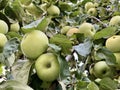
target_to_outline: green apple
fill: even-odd
[[[79,29],[77,28],[71,28],[67,31],[66,35],[68,36],[72,36],[74,33],[78,33],[79,31]]]
[[[85,5],[85,9],[87,12],[90,8],[94,8],[96,6],[91,2],[87,2]]]
[[[2,20],[0,20],[0,33],[6,34],[8,31],[8,26],[6,22]]]
[[[116,58],[117,67],[116,65],[116,67],[120,69],[120,52],[116,53],[113,53]]]
[[[2,33],[0,33],[0,48],[3,48],[7,41],[8,41],[6,36]]]
[[[18,32],[20,30],[20,26],[18,22],[14,23],[13,22],[10,26],[10,31]]]
[[[120,50],[120,44],[119,46],[120,39],[120,35],[114,35],[110,37],[106,40],[105,44],[106,48],[110,50],[112,52],[119,52]]]
[[[95,64],[93,68],[93,74],[98,78],[111,77],[112,75],[112,69],[107,65],[105,61],[100,61],[96,63]]]
[[[99,4],[95,2],[94,5],[96,7],[100,6],[99,5]]]
[[[37,59],[35,58],[39,57],[39,55],[40,55],[47,50],[49,41],[48,42],[48,37],[45,35],[46,34],[41,31],[37,30],[34,30],[30,32],[25,34],[22,39],[21,42],[20,47],[21,45],[21,49],[24,55],[29,58],[32,59]]]
[[[86,23],[81,24],[79,28],[79,33],[83,33],[85,37],[91,37],[89,38],[93,37],[96,32],[96,31],[93,25],[90,23],[84,22]]]
[[[87,14],[94,16],[98,15],[97,14],[97,12],[96,8],[90,8],[87,12]]]
[[[120,16],[113,16],[110,21],[109,24],[109,26],[118,25],[120,25]]]
[[[41,55],[40,55],[35,62],[35,66],[36,72],[38,76],[41,80],[51,82],[57,79],[59,75],[60,71],[60,67],[59,62],[56,55],[52,53],[46,53]]]
[[[67,32],[71,27],[72,26],[64,26],[63,28],[62,26],[61,33],[62,34],[66,34]]]
[[[51,6],[47,8],[47,13],[52,16],[56,16],[60,15],[60,10],[57,6],[53,5],[51,5]]]

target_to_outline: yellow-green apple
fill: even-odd
[[[40,55],[35,62],[35,69],[37,74],[40,79],[47,82],[51,82],[57,79],[59,75],[60,71],[60,67],[58,59],[56,55],[52,53],[46,53],[41,55]]]
[[[41,31],[37,30],[34,30],[30,32],[25,34],[22,39],[21,42],[20,47],[21,45],[21,49],[24,55],[29,58],[32,59],[37,59],[35,58],[39,57],[39,55],[40,55],[47,50],[49,41],[48,40],[48,36],[47,38],[46,34]]]
[[[7,41],[8,41],[6,36],[2,33],[0,33],[0,48],[3,48]]]
[[[51,5],[51,6],[47,8],[47,13],[52,16],[58,16],[60,13],[60,9],[55,5]]]
[[[10,31],[18,32],[20,28],[20,26],[18,22],[14,22],[16,23],[12,23],[10,26]]]
[[[112,74],[112,70],[107,64],[105,61],[100,61],[96,63],[95,64],[93,68],[93,74],[98,78],[110,77],[114,74]]]
[[[116,65],[116,67],[120,69],[120,52],[116,53],[113,53],[116,58],[117,67]]]
[[[96,8],[90,8],[87,12],[87,14],[94,16],[98,15],[97,14],[97,12]]]
[[[114,35],[110,37],[106,40],[105,44],[106,48],[110,50],[112,52],[119,52],[120,50],[120,45],[118,44],[120,41],[120,35]]]
[[[78,33],[79,31],[79,29],[77,28],[71,28],[67,31],[66,35],[68,36],[72,36],[74,33]]]
[[[62,27],[62,28],[60,32],[62,33],[60,34],[66,34],[67,32],[71,27],[72,26],[66,26]]]
[[[91,2],[87,2],[85,5],[85,9],[87,12],[90,8],[94,8],[96,6]]]
[[[116,25],[120,25],[120,16],[113,16],[110,21],[109,24],[111,26]]]
[[[0,20],[0,33],[6,34],[8,31],[8,26],[6,22],[2,20]]]
[[[82,23],[79,28],[79,33],[83,33],[85,37],[91,37],[89,38],[93,37],[96,32],[96,31],[93,25],[90,23],[84,22],[86,23]]]

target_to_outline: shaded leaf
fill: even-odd
[[[99,90],[99,88],[94,82],[90,82],[87,87],[88,89],[89,90]]]
[[[0,85],[0,90],[34,90],[31,88],[27,85],[23,84],[20,82],[16,80],[7,80],[7,81]]]

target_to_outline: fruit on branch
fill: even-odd
[[[96,63],[95,64],[93,68],[93,74],[98,78],[111,77],[112,75],[112,69],[107,65],[105,61],[100,61]]]
[[[47,8],[47,13],[52,16],[59,16],[60,14],[60,10],[57,6],[53,5],[51,5],[51,6]]]
[[[40,55],[47,50],[49,41],[48,42],[48,37],[45,35],[46,34],[41,31],[37,30],[34,30],[30,32],[25,34],[22,39],[21,44],[20,43],[21,49],[22,51],[25,56],[31,59],[35,59]]]
[[[94,8],[96,6],[91,2],[87,2],[85,5],[85,9],[87,12],[90,8]]]
[[[65,26],[63,27],[62,28],[60,32],[62,33],[60,34],[66,34],[71,27],[72,26]]]
[[[18,22],[14,23],[13,22],[10,26],[10,31],[18,32],[20,28],[20,26]]]
[[[110,21],[109,24],[111,26],[116,25],[120,25],[120,16],[113,16]]]
[[[94,16],[98,15],[97,14],[97,12],[96,8],[90,8],[87,12],[87,14]]]
[[[90,23],[84,22],[86,23],[81,24],[79,28],[79,33],[83,33],[85,37],[93,37],[96,31],[93,25]]]
[[[2,33],[0,33],[0,48],[3,48],[7,41],[8,41],[6,36]]]
[[[79,33],[79,29],[77,28],[71,28],[67,31],[66,35],[69,36],[71,36],[75,33]]]
[[[107,39],[105,44],[106,48],[113,52],[119,52],[120,50],[120,45],[118,44],[120,41],[120,35],[114,35],[112,36]]]
[[[60,71],[60,67],[57,56],[55,54],[51,53],[47,53],[40,55],[37,59],[35,63],[35,66],[36,72],[38,76],[41,80],[51,82],[57,79],[59,75]]]
[[[6,34],[8,31],[8,26],[6,22],[2,20],[0,20],[0,33]]]

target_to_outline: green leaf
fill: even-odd
[[[89,90],[99,90],[99,88],[94,82],[90,82],[87,87],[88,89]]]
[[[99,31],[94,35],[94,39],[98,39],[103,38],[114,35],[116,30],[118,29],[115,27],[108,27],[106,28],[105,28]]]
[[[79,45],[73,46],[73,49],[78,52],[79,55],[86,57],[91,51],[92,45],[93,45],[92,41],[88,40],[87,40],[85,41],[83,42],[85,43],[80,43]]]
[[[31,67],[33,64],[34,63],[29,61],[31,60],[18,60],[12,67],[12,75],[14,79],[19,81],[24,84],[27,84],[28,82],[30,71]]]
[[[10,32],[7,33],[6,35],[7,35],[11,38],[17,37],[18,38],[22,38],[22,37],[19,33],[10,31]]]
[[[0,0],[0,10],[4,9],[6,6],[9,0]]]
[[[50,42],[51,44],[55,44],[61,47],[62,48],[62,52],[66,54],[70,53],[70,49],[72,48],[72,41],[71,41],[66,37],[68,36],[58,34],[56,35],[54,35],[54,36],[50,38]]]
[[[89,83],[85,81],[81,81],[81,79],[78,83],[77,81],[77,88],[79,88],[76,90],[80,90],[79,89],[82,90],[87,90],[87,86]]]
[[[31,88],[27,85],[23,84],[20,82],[16,80],[7,80],[7,81],[0,85],[0,90],[34,90]]]
[[[77,3],[77,0],[69,0],[73,3]]]
[[[100,84],[99,88],[100,86],[100,90],[116,90],[117,88],[117,83],[113,80],[111,78],[105,77],[107,78],[103,78],[100,82],[99,84]]]
[[[67,61],[66,62],[65,58],[61,57],[63,56],[58,55],[58,59],[60,64],[60,80],[63,80],[70,76],[69,67]]]
[[[55,50],[55,52],[58,52],[62,49],[60,47],[54,44],[49,44],[48,46]]]

